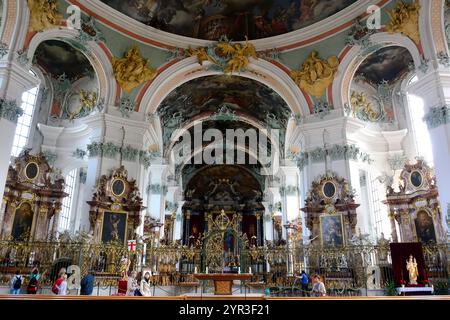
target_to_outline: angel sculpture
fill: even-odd
[[[246,39],[246,42],[244,46],[241,46],[241,44],[235,44],[233,45],[228,42],[220,42],[217,46],[221,51],[224,56],[232,56],[228,61],[224,71],[229,74],[236,72],[240,72],[248,66],[249,62],[249,57],[257,59],[257,55],[255,47]]]

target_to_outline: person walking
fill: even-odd
[[[21,288],[23,280],[23,278],[20,274],[20,272],[18,269],[15,273],[15,274],[11,279],[10,284],[11,294],[15,295],[19,295],[20,293]]]

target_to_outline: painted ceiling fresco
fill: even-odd
[[[412,56],[407,49],[403,47],[391,46],[379,50],[367,57],[356,72],[356,76],[363,78],[368,82],[374,85],[380,84],[381,82],[386,81],[391,84],[402,78],[404,76],[409,72],[410,68],[414,63]]]
[[[101,0],[101,1],[119,11],[147,25],[172,33],[185,36],[209,40],[216,40],[225,35],[230,39],[237,41],[244,40],[246,35],[249,39],[256,39],[279,35],[302,28],[331,16],[357,1],[355,0]]]
[[[34,59],[36,63],[40,66],[49,74],[56,78],[64,73],[70,81],[74,81],[88,75],[90,76],[94,75],[94,71],[89,61],[83,53],[73,47],[68,43],[56,40],[48,40],[41,43],[37,49]]]
[[[249,115],[264,123],[270,124],[272,128],[278,126],[285,127],[291,114],[290,109],[281,97],[274,91],[267,86],[254,80],[242,77],[222,75],[210,76],[195,79],[184,84],[177,88],[168,95],[161,104],[158,109],[158,114],[161,118],[163,125],[167,124],[174,116],[178,116],[182,117],[182,121],[188,120],[205,112],[218,112],[224,105],[230,112],[243,113]]]
[[[261,196],[261,185],[252,173],[240,166],[234,165],[217,165],[213,166],[207,166],[200,170],[196,170],[194,174],[189,177],[189,181],[185,190],[191,193],[192,198],[203,198],[204,196],[209,194],[219,196],[226,194],[235,194],[244,199],[253,199],[256,197]],[[187,168],[188,171],[197,168]],[[186,171],[183,173],[186,175]]]

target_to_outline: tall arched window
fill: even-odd
[[[62,209],[60,215],[58,229],[59,233],[69,229],[70,225],[70,222],[72,207],[74,200],[74,193],[76,181],[77,173],[78,169],[74,169],[67,174],[65,178],[65,188],[64,192],[69,195],[63,199],[62,205]]]
[[[423,99],[409,92],[407,93],[408,101],[408,105],[409,113],[411,121],[415,147],[418,153],[418,156],[423,157],[427,163],[431,166],[433,166],[433,153],[430,135],[428,129],[426,122],[424,121],[425,111],[425,107]],[[413,83],[417,81],[417,76],[411,79],[410,83]]]
[[[23,93],[22,98],[22,103],[21,107],[23,111],[23,115],[19,119],[16,128],[11,155],[17,157],[20,153],[28,144],[31,127],[33,120],[33,116],[35,109],[36,102],[38,93],[38,86]]]

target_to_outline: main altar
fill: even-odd
[[[246,281],[250,281],[252,278],[252,274],[247,274],[222,273],[218,274],[194,274],[194,277],[201,281],[206,281],[210,280],[214,282],[214,295],[232,295],[232,289],[234,281],[239,281],[244,282],[244,286]]]

